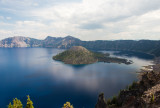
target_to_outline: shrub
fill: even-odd
[[[150,100],[152,104],[154,102],[155,98],[154,99],[154,94],[151,94],[151,100]]]
[[[15,98],[14,100],[13,98],[13,106],[11,102],[9,103],[8,108],[23,108],[23,104],[22,103],[19,99]],[[28,97],[27,102],[26,108],[34,108],[33,103],[30,99],[29,95],[26,97]]]
[[[70,102],[66,102],[62,108],[73,108],[73,105],[70,104]]]

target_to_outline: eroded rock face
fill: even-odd
[[[4,40],[3,39],[0,43],[0,47],[11,47],[9,48],[16,47],[27,47],[30,45],[26,43],[31,40],[29,38],[21,37],[20,36],[18,37],[8,38]]]
[[[157,104],[160,99],[160,83],[159,85],[160,77],[160,73],[158,74],[157,72],[151,71],[152,72],[147,72],[142,75],[142,77],[141,81],[137,82],[137,86],[136,86],[130,90],[125,90],[121,92],[119,97],[118,100],[121,100],[122,104],[122,108],[128,108],[126,107],[131,108],[129,107],[134,108],[156,108],[160,107],[160,103],[158,104]],[[152,101],[153,98],[153,103]]]
[[[60,48],[64,48],[66,49],[71,47],[78,43],[80,43],[82,42],[78,39],[71,36],[67,36],[63,38],[61,37],[52,37],[48,36],[46,39],[42,40],[35,39],[26,37],[18,36],[14,37],[12,37],[4,39],[0,41],[0,47],[10,48],[17,47],[45,47]]]
[[[96,108],[108,108],[107,105],[106,101],[104,97],[104,94],[102,92],[99,96],[98,101],[95,107]]]
[[[47,47],[60,48],[67,49],[71,48],[71,47],[81,43],[81,40],[77,38],[75,38],[71,36],[67,36],[63,38],[61,37],[53,37],[49,36],[44,40],[43,41],[43,47]]]
[[[104,107],[104,103],[105,103],[102,95],[100,95],[97,103],[95,108],[105,108],[105,107],[112,108],[160,108],[160,72],[156,70],[158,69],[157,68],[154,68],[153,71],[145,72],[142,75],[142,77],[140,81],[136,82],[129,86],[129,88],[122,90],[118,96],[117,97],[116,104],[111,102],[109,105],[107,105]],[[159,64],[156,64],[155,67],[156,67],[160,66]]]
[[[3,40],[0,41],[0,47],[8,48],[19,47],[41,47],[42,45],[42,40],[39,40],[31,38],[19,36],[15,37],[13,37],[7,38]]]

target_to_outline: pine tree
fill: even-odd
[[[27,98],[28,96],[27,103],[27,104],[25,108],[34,108],[33,103],[30,99],[30,96],[28,94]]]
[[[13,100],[13,108],[23,108],[23,106],[21,102],[21,101],[16,98],[14,99]]]
[[[11,101],[8,106],[8,108],[13,108],[13,107],[11,103]]]
[[[66,102],[62,108],[73,108],[73,105],[70,104],[70,102]]]
[[[13,106],[11,102],[9,103],[8,108],[23,108],[23,103],[22,105],[21,101],[16,98],[14,99],[13,100]]]

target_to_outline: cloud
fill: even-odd
[[[6,17],[7,20],[11,20],[11,17]]]
[[[1,23],[6,24],[4,29],[0,24],[0,30],[10,31],[11,36],[16,34],[21,35],[30,36],[36,38],[44,38],[48,35],[55,36],[59,36],[72,35],[77,37],[83,40],[97,40],[102,39],[106,40],[111,39],[160,39],[159,25],[160,9],[159,5],[160,1],[158,0],[114,0],[116,1],[110,0],[46,0],[44,4],[44,0],[22,0],[24,1],[18,0],[0,0],[0,11],[1,15],[0,17]],[[6,38],[8,35],[6,32]],[[5,33],[2,34],[5,36]]]
[[[100,29],[104,28],[104,26],[98,23],[91,23],[89,24],[88,22],[87,24],[81,25],[80,28],[83,29],[93,30],[96,29]]]
[[[3,20],[5,18],[2,16],[0,16],[0,20]]]

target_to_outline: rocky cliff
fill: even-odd
[[[140,81],[136,82],[132,82],[134,83],[130,85],[125,89],[120,91],[120,92],[117,96],[112,98],[113,99],[107,99],[109,100],[105,101],[104,96],[103,94],[100,94],[98,100],[97,104],[96,104],[95,108],[159,108],[160,106],[160,69],[160,64],[157,64],[153,66],[153,70],[151,71],[143,70]]]
[[[20,37],[14,37],[12,38],[8,38],[1,41],[0,42],[0,47],[11,47],[9,48],[16,47],[26,47],[31,46],[29,44],[30,38]]]
[[[16,37],[12,37],[4,39],[0,41],[0,47],[8,48],[19,47],[45,47],[60,48],[65,48],[63,49],[69,48],[77,44],[77,43],[81,43],[81,40],[78,39],[71,36],[67,36],[63,38],[61,37],[54,37],[48,36],[46,39],[42,40],[35,39],[27,37],[18,36]]]
[[[53,37],[49,36],[44,40],[43,41],[43,47],[46,47],[59,48],[67,49],[73,47],[71,46],[76,46],[76,44],[81,43],[81,40],[73,37],[71,36],[67,36],[63,38],[61,37]]]
[[[157,40],[138,40],[140,41],[132,40],[120,40],[110,41],[106,40],[88,41],[83,41],[77,38],[71,36],[61,37],[54,37],[48,36],[47,38],[43,40],[33,39],[34,38],[16,37],[8,38],[1,41],[0,42],[0,47],[46,47],[59,48],[68,49],[72,47],[73,46],[82,46],[88,49],[93,50],[113,50],[133,51],[146,53],[151,54],[156,56],[160,56],[160,40],[156,41]]]
[[[0,41],[0,47],[10,48],[17,47],[40,47],[42,43],[42,41],[40,40],[35,39],[26,37],[18,36],[17,37],[13,37],[7,38],[3,40]]]

